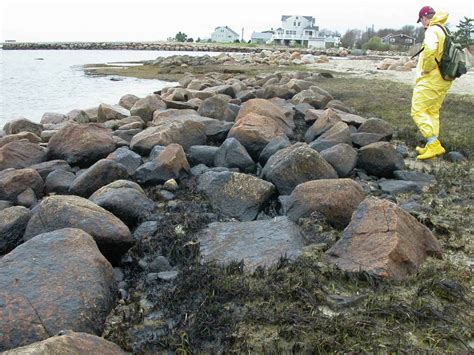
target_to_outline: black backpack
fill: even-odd
[[[452,37],[447,29],[443,25],[436,24],[436,26],[440,27],[445,34],[444,48],[441,60],[439,61],[435,58],[436,61],[440,70],[441,75],[444,80],[451,81],[459,77],[467,72],[466,59],[465,53],[463,51],[461,45],[453,41]],[[419,55],[425,48],[421,48],[416,54],[412,56],[412,59]]]
[[[466,57],[459,43],[454,42],[448,30],[442,26],[436,23],[436,26],[440,27],[445,34],[444,49],[442,57],[440,61],[436,61],[438,65],[442,76],[444,80],[451,81],[459,77],[467,72],[466,61]]]

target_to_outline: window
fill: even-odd
[[[393,43],[395,42],[395,38],[390,38],[390,42]]]
[[[302,26],[301,25],[300,21],[299,23],[298,21],[298,27]]]
[[[296,20],[293,24],[294,27],[296,27]]]
[[[412,39],[407,38],[406,40],[405,38],[405,43],[411,44],[412,43]]]

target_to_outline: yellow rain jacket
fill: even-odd
[[[416,82],[412,99],[411,115],[423,136],[427,138],[434,136],[439,137],[439,112],[447,92],[453,82],[443,80],[436,60],[440,62],[444,48],[445,35],[443,31],[437,24],[444,26],[448,17],[448,13],[444,12],[437,12],[431,20],[430,24],[425,33],[425,37],[422,45],[423,51],[420,55],[416,71]]]

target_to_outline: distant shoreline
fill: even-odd
[[[7,42],[1,44],[3,50],[148,50],[171,51],[229,52],[260,52],[264,50],[293,51],[315,54],[329,54],[335,56],[339,54],[339,49],[335,48],[327,49],[323,50],[317,49],[297,48],[280,46],[262,45],[243,43],[207,43],[201,42],[197,43],[159,42]]]

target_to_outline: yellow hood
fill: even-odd
[[[441,12],[436,12],[432,19],[430,21],[430,26],[436,25],[437,24],[442,25],[444,26],[447,20],[449,15],[448,13],[444,11],[439,11]]]

